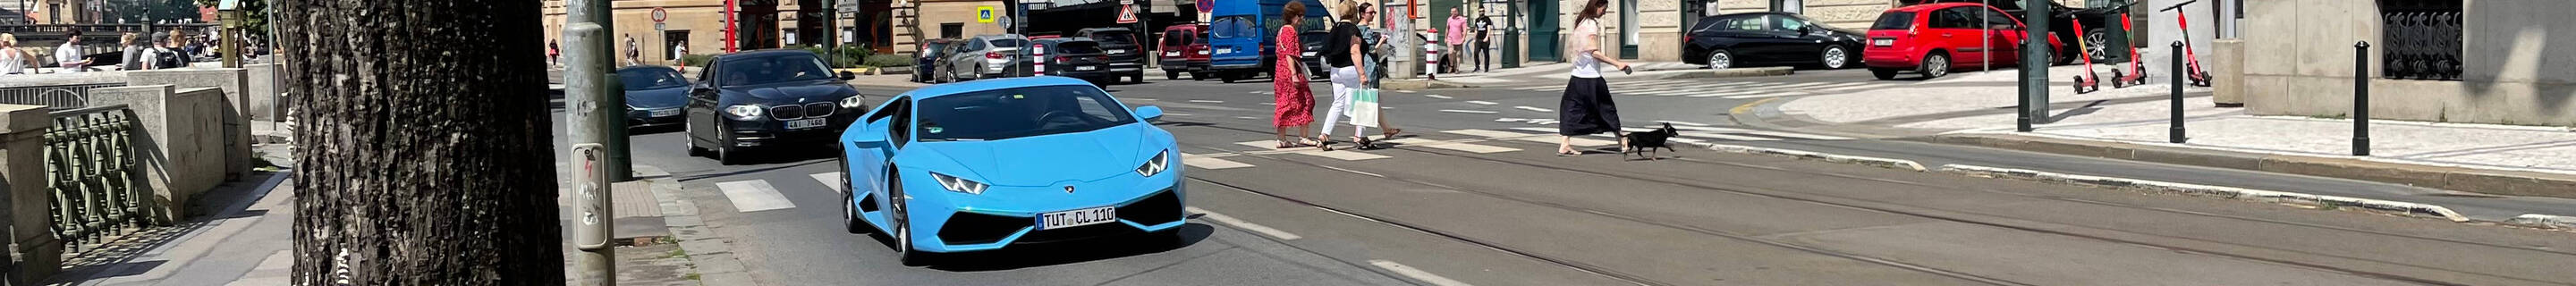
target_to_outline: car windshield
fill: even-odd
[[[1915,13],[1911,12],[1890,12],[1882,15],[1870,28],[1874,30],[1896,30],[1909,29],[1915,21]]]
[[[1137,122],[1126,110],[1098,88],[1086,85],[1055,85],[1002,89],[931,97],[918,102],[916,132],[921,141],[998,140],[1014,138],[1090,131]]]
[[[1177,46],[1188,45],[1192,38],[1186,30],[1172,30],[1166,32],[1161,45],[1168,46]]]
[[[688,82],[676,71],[665,68],[633,68],[617,70],[624,90],[644,90],[670,88],[686,86]]]
[[[1088,37],[1104,45],[1132,45],[1136,44],[1134,40],[1132,32],[1120,30],[1113,30],[1109,31],[1098,31],[1091,33]]]
[[[724,86],[754,85],[793,81],[830,79],[834,77],[819,58],[809,53],[788,53],[775,56],[756,57],[737,59],[726,59],[719,68],[723,77]]]

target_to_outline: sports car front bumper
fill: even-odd
[[[1039,188],[995,186],[979,196],[951,193],[930,196],[914,195],[910,212],[916,223],[911,227],[916,249],[929,252],[958,252],[992,250],[1015,244],[1045,243],[1169,230],[1185,224],[1184,212],[1185,190],[1170,178],[1179,174],[1166,174],[1150,179],[1108,179],[1121,182],[1082,182],[1082,192],[1119,193],[1138,194],[1119,198],[1098,197],[1065,192],[1056,187]],[[1115,207],[1116,220],[1106,223],[1040,230],[1039,217],[1046,213],[1102,207]],[[1143,189],[1155,191],[1141,192],[1108,189],[1099,185],[1136,185],[1130,190]],[[917,189],[948,193],[933,186],[922,188],[907,186],[908,190]],[[939,197],[940,203],[928,202],[924,197]],[[1046,201],[1032,205],[1026,201]],[[1060,199],[1069,196],[1086,198]]]

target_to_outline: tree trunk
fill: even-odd
[[[283,0],[275,6],[282,57],[289,63],[279,70],[296,111],[299,170],[295,170],[294,277],[295,285],[560,285],[565,281],[549,126],[541,34],[539,0]]]

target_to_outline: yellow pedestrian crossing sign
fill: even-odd
[[[976,9],[978,14],[977,19],[977,23],[994,23],[997,16],[994,6],[980,6]]]

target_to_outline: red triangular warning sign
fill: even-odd
[[[1122,5],[1121,9],[1118,13],[1117,23],[1124,24],[1132,24],[1138,22],[1135,12],[1135,5]]]

